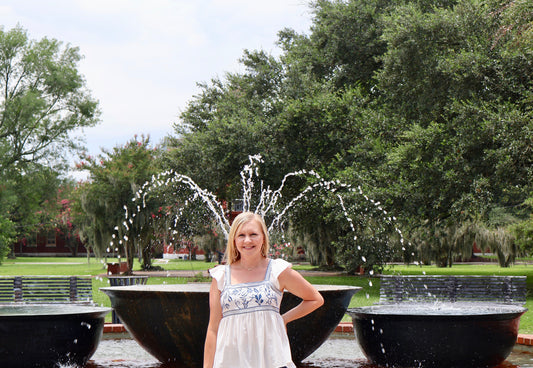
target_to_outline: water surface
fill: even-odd
[[[405,302],[396,304],[382,304],[363,307],[353,308],[353,311],[371,314],[382,315],[404,315],[408,316],[412,315],[433,316],[464,316],[487,315],[515,313],[520,313],[528,310],[520,305],[490,303],[470,302],[472,303],[464,302],[446,303],[442,302],[426,303],[411,303]]]
[[[112,339],[107,338],[102,340],[99,347],[86,368],[170,368],[171,366],[160,363],[148,353],[133,340],[128,338]],[[357,343],[353,334],[346,334],[334,333],[326,342],[302,363],[301,368],[379,368],[368,363]],[[514,350],[505,362],[496,368],[533,368],[533,347],[516,345]]]
[[[52,315],[81,314],[99,312],[110,312],[111,308],[99,307],[95,307],[86,305],[74,304],[23,304],[25,303],[16,304],[10,303],[12,304],[0,304],[0,317],[26,316],[45,316]]]

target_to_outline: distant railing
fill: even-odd
[[[12,276],[8,277],[0,277],[0,303],[26,302],[29,303],[69,303],[94,304],[92,297],[92,280],[90,276]]]

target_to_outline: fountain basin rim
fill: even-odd
[[[413,303],[404,302],[396,304],[382,304],[352,308],[347,308],[347,313],[354,318],[372,315],[381,318],[385,317],[396,318],[403,318],[407,317],[412,318],[456,318],[460,317],[471,318],[493,316],[501,316],[525,313],[528,309],[522,306],[514,304],[510,304],[477,302],[435,303]]]
[[[11,318],[15,317],[34,318],[38,318],[44,316],[61,316],[87,314],[102,314],[104,315],[112,311],[112,308],[86,305],[82,305],[70,303],[45,304],[37,303],[20,303],[15,304],[11,303],[0,303],[0,319],[7,317]]]
[[[170,284],[148,285],[138,285],[116,286],[105,287],[98,289],[106,293],[109,292],[123,291],[128,292],[128,291],[151,292],[180,292],[203,293],[209,292],[211,283],[190,283],[188,284]],[[320,292],[335,291],[344,291],[353,290],[354,293],[362,289],[361,287],[345,285],[335,285],[316,284],[312,285]]]

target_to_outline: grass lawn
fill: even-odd
[[[86,257],[73,258],[69,257],[19,257],[15,259],[6,259],[0,267],[0,276],[29,275],[87,275],[96,276],[93,280],[93,299],[98,305],[110,306],[109,298],[98,289],[109,285],[109,281],[105,278],[106,268],[105,262],[91,258],[88,264]],[[394,265],[388,267],[384,273],[389,274],[420,275],[517,275],[527,276],[528,297],[525,307],[532,310],[532,312],[527,312],[522,316],[520,326],[520,333],[533,333],[533,308],[533,265],[522,264],[507,268],[501,268],[495,264],[456,264],[450,268],[440,268],[433,266],[416,266]],[[359,286],[363,289],[355,295],[350,303],[350,307],[371,305],[379,301],[379,278],[371,278],[363,276],[346,276],[313,276],[305,277],[313,284],[326,284]],[[216,265],[214,262],[171,260],[163,262],[157,259],[153,265],[158,265],[169,271],[174,270],[201,271],[206,270]],[[182,277],[149,277],[148,284],[175,284],[186,283],[189,279]],[[312,266],[294,264],[294,270],[314,270]],[[140,264],[134,263],[134,270],[140,270]],[[117,262],[117,259],[108,259],[108,262]],[[350,321],[349,317],[345,316],[344,321]]]

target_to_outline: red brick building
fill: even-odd
[[[88,252],[79,239],[77,238],[67,241],[66,237],[57,231],[49,231],[51,232],[37,234],[32,237],[24,238],[13,245],[13,249],[15,256],[83,256]]]

